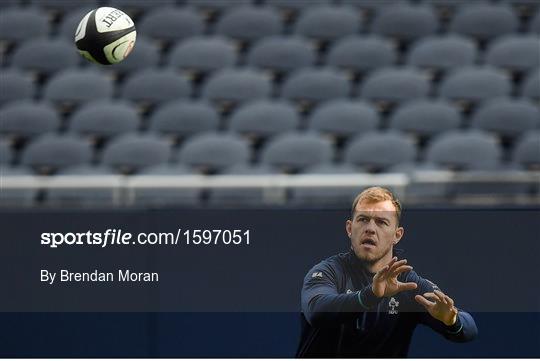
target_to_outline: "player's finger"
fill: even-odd
[[[453,298],[452,300],[449,296],[445,295],[444,296],[444,297],[447,303],[451,308],[452,306],[453,308],[454,304]]]
[[[397,257],[393,257],[389,263],[387,265],[389,268],[392,267],[393,264],[397,261]]]
[[[397,287],[398,285],[398,289],[400,292],[405,291],[413,290],[417,288],[417,284],[414,282],[410,282],[406,283],[398,282]]]
[[[378,271],[374,277],[374,280],[381,279],[385,276],[387,275],[387,273],[392,265],[397,261],[397,257],[393,257],[389,263],[380,270]]]
[[[412,270],[413,267],[408,265],[404,265],[399,267],[395,269],[394,269],[390,275],[392,278],[396,277],[401,273]]]
[[[448,302],[446,298],[447,297],[444,293],[439,290],[434,290],[434,292],[439,298],[442,303],[447,304],[448,304]]]
[[[373,279],[375,280],[379,280],[379,279],[383,278],[383,277],[386,273],[388,271],[389,267],[390,266],[386,265],[376,273]]]
[[[428,292],[423,294],[424,297],[432,299],[436,301],[437,302],[442,302],[442,301],[439,297],[439,296],[432,292]]]
[[[435,303],[428,300],[422,296],[421,295],[417,295],[416,294],[415,299],[418,303],[422,305],[427,309],[431,308],[431,307],[435,306]]]
[[[389,271],[391,273],[397,268],[401,266],[406,264],[407,262],[407,260],[405,259],[394,262],[394,263],[390,266]]]

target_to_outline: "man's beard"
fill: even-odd
[[[390,247],[380,253],[373,254],[375,253],[366,253],[362,254],[361,250],[356,251],[355,247],[352,247],[353,251],[358,259],[362,261],[363,262],[370,264],[374,264],[379,261],[383,258],[390,252],[391,252],[391,247]]]

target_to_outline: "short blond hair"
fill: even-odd
[[[365,189],[357,195],[352,204],[351,213],[351,219],[353,219],[356,207],[359,203],[365,201],[369,203],[375,203],[390,200],[394,206],[396,210],[397,223],[399,226],[401,215],[402,207],[400,202],[398,198],[389,190],[385,188],[376,186]]]

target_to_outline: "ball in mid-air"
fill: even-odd
[[[79,51],[86,59],[99,64],[108,65],[120,62],[126,58],[133,49],[136,39],[136,31],[134,23],[130,17],[122,11],[111,7],[100,7],[87,13],[80,22],[75,33],[75,43]]]

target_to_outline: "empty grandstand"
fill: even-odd
[[[263,206],[267,205],[342,206],[364,186],[378,184],[394,188],[406,203],[540,204],[540,3],[533,1],[499,0],[473,2],[436,0],[384,1],[338,0],[313,1],[291,0],[194,0],[132,1],[128,0],[58,1],[2,0],[0,18],[0,136],[1,206],[153,206],[157,205],[204,206]],[[138,38],[134,51],[125,62],[112,66],[97,66],[78,56],[72,39],[77,23],[88,9],[108,5],[121,8],[135,20]]]

